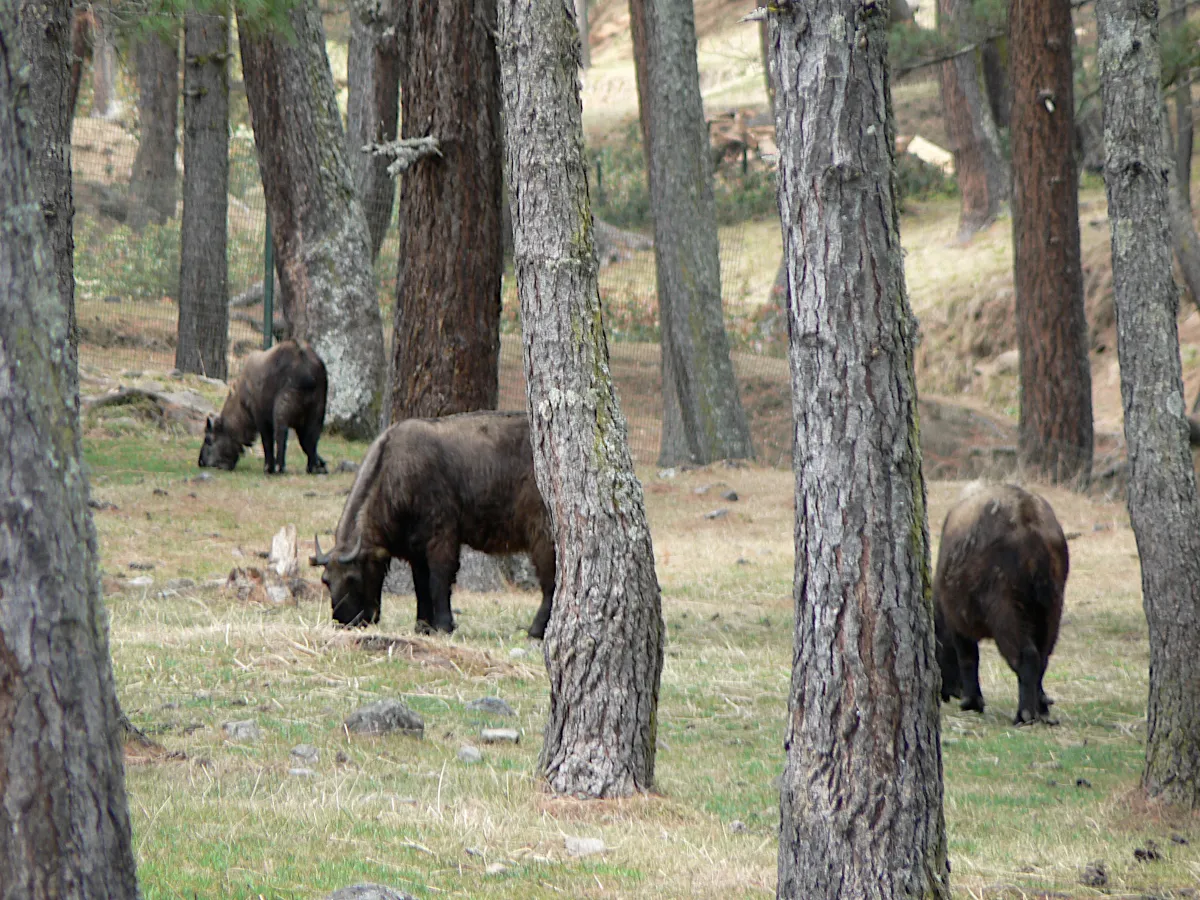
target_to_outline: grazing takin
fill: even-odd
[[[416,596],[418,632],[454,630],[450,596],[459,566],[461,543],[485,553],[529,552],[542,589],[542,602],[528,634],[542,638],[551,612],[555,578],[555,551],[547,513],[535,481],[528,418],[522,413],[478,412],[433,419],[410,419],[393,425],[372,444],[360,468],[338,524],[334,548],[323,553],[318,540],[311,564],[326,567],[321,581],[330,589],[333,618],[343,625],[368,625],[379,621],[382,586],[392,556],[410,562]]]
[[[249,356],[219,415],[209,417],[198,462],[200,467],[213,467],[233,471],[246,446],[252,445],[256,435],[261,436],[265,459],[264,469],[267,474],[284,473],[288,428],[294,429],[308,461],[308,474],[326,473],[326,464],[316,451],[324,421],[327,391],[327,376],[324,364],[311,347],[286,340],[268,351],[256,351]]]
[[[1069,561],[1067,541],[1050,505],[1042,498],[1013,485],[989,485],[977,487],[949,511],[944,524],[933,591],[938,660],[942,676],[942,700],[962,697],[961,709],[983,712],[984,702],[978,680],[978,641],[991,637],[1019,680],[1019,702],[1015,725],[1048,720],[1050,701],[1043,692],[1043,676],[1059,632]]]

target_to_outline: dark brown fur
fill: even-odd
[[[312,557],[311,564],[326,566],[322,580],[330,590],[334,619],[345,625],[365,625],[379,621],[382,586],[391,557],[409,561],[417,596],[417,630],[453,631],[454,625],[449,596],[458,568],[461,543],[486,553],[529,551],[542,588],[543,600],[529,633],[541,638],[550,615],[555,579],[555,550],[546,512],[534,475],[529,423],[524,413],[479,412],[434,419],[410,419],[392,426],[374,442],[363,461],[339,522],[333,550]]]
[[[294,429],[308,460],[308,474],[324,473],[327,467],[316,451],[324,420],[327,391],[327,374],[323,362],[309,346],[286,340],[268,351],[255,351],[246,360],[242,373],[233,386],[219,416],[209,418],[198,462],[199,466],[233,470],[245,448],[261,435],[265,459],[264,468],[267,474],[284,473],[288,428]]]
[[[986,485],[968,495],[949,511],[944,524],[934,585],[938,658],[942,674],[942,700],[962,696],[962,709],[984,711],[984,702],[978,681],[978,641],[991,638],[1018,677],[1020,696],[1016,724],[1047,719],[1051,702],[1042,689],[1043,676],[1058,635],[1069,564],[1067,541],[1051,507],[1044,499],[1012,485]]]

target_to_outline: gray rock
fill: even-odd
[[[358,464],[352,461],[343,459],[339,461],[334,470],[335,474],[353,473],[357,472]]]
[[[382,734],[397,731],[417,736],[423,736],[424,726],[421,717],[400,701],[392,700],[380,700],[362,707],[346,718],[345,725],[350,732],[362,734]]]
[[[237,741],[258,741],[261,737],[261,730],[255,720],[243,720],[223,723],[222,728],[228,738]]]
[[[492,696],[485,696],[467,703],[465,709],[472,711],[477,711],[495,715],[510,716],[516,716],[515,712],[508,703],[501,698]]]
[[[584,838],[568,836],[564,839],[567,853],[574,857],[581,857],[606,852],[606,847],[603,840],[598,838]]]
[[[1080,875],[1079,882],[1086,886],[1097,888],[1104,888],[1108,883],[1108,878],[1104,862],[1100,860],[1092,862],[1085,866]]]
[[[365,883],[341,888],[328,895],[326,900],[417,900],[411,895],[382,885]]]
[[[168,580],[164,587],[164,590],[172,590],[177,591],[196,587],[196,582],[190,578],[177,578]]]
[[[747,832],[747,827],[745,823],[739,820],[734,820],[729,823],[728,828],[731,833],[736,833],[738,834]]]
[[[720,494],[721,499],[731,502],[735,502],[739,500],[739,497],[735,490],[729,489]]]
[[[301,744],[291,748],[290,755],[309,765],[314,765],[319,761],[320,753],[319,749],[311,745],[305,744]]]
[[[508,867],[499,862],[495,862],[487,865],[485,869],[485,874],[492,876],[502,874],[506,871]]]
[[[304,767],[294,767],[288,769],[288,775],[296,777],[315,777],[316,773],[314,770]]]
[[[704,519],[713,520],[723,518],[728,515],[728,510],[723,508],[713,510],[704,514]]]
[[[480,733],[481,739],[484,743],[495,743],[504,742],[519,743],[520,738],[520,734],[516,729],[506,728],[483,728]]]
[[[522,658],[528,656],[528,649],[521,647],[514,647],[510,649],[509,654],[510,658]]]
[[[153,585],[154,581],[153,577],[146,575],[133,578],[128,581],[127,585],[131,587],[147,587]]]
[[[480,763],[483,758],[481,751],[471,744],[464,744],[457,750],[457,757],[460,762],[470,765]]]

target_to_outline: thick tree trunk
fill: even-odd
[[[977,65],[977,53],[959,54],[940,66],[940,84],[945,123],[955,162],[955,171],[961,195],[961,207],[957,240],[963,242],[995,220],[1009,192],[1010,175],[1000,147],[999,135],[992,114],[991,106],[984,92]],[[962,40],[967,0],[938,0],[938,21],[943,33],[955,40]]]
[[[402,37],[406,31],[407,5],[399,0],[354,0],[351,4],[351,32],[348,55],[347,156],[358,195],[363,205],[370,234],[372,261],[377,257],[395,206],[396,181],[387,171],[391,159],[362,152],[367,144],[388,142],[396,139],[399,116],[399,86]]]
[[[1153,6],[1131,0],[1098,0],[1097,13],[1106,141],[1106,180],[1111,231],[1114,285],[1125,431],[1130,469],[1128,503],[1140,558],[1144,606],[1149,627],[1151,655],[1146,762],[1142,785],[1149,796],[1193,809],[1200,807],[1200,661],[1195,653],[1200,644],[1200,502],[1188,440],[1177,326],[1177,291],[1172,277],[1167,215],[1171,161],[1163,140],[1158,29]]]
[[[137,44],[135,52],[139,95],[139,144],[131,175],[128,222],[137,231],[149,222],[161,224],[175,215],[178,192],[175,160],[177,147],[177,107],[179,96],[178,33],[172,30],[164,34],[150,32]]]
[[[653,785],[656,742],[656,713],[663,656],[664,626],[641,485],[634,474],[623,417],[612,384],[599,295],[582,128],[575,27],[570,7],[559,0],[501,0],[499,17],[504,91],[507,171],[514,225],[515,266],[522,307],[524,359],[537,481],[554,523],[558,573],[555,600],[544,649],[550,684],[550,709],[539,767],[554,791],[585,797],[613,797],[647,790]]]
[[[861,0],[818,0],[773,14],[771,32],[779,157],[779,197],[791,301],[789,331],[795,438],[795,643],[781,804],[778,898],[949,898],[925,485],[921,467],[913,354],[916,324],[906,297],[894,187],[894,135],[886,54],[886,15],[865,13]]]
[[[1031,473],[1057,482],[1088,483],[1094,450],[1091,387],[1081,265],[1073,109],[1071,0],[1010,0],[1009,13],[1011,68],[1015,79],[1012,123],[1014,272],[1021,392],[1019,432],[1019,450],[1022,463]]]
[[[113,40],[113,24],[111,15],[93,6],[93,14],[92,103],[89,116],[104,119],[111,119],[119,113],[120,107],[116,95],[116,83],[118,72],[115,46]]]
[[[664,411],[659,465],[690,462],[704,465],[716,459],[753,457],[748,423],[738,395],[722,308],[718,239],[707,128],[700,94],[693,0],[630,0],[642,124],[654,221],[657,286],[661,332]]]
[[[78,98],[84,66],[92,60],[95,26],[95,16],[90,8],[76,8],[72,11],[70,35],[70,80],[68,117],[73,118],[77,109]]]
[[[71,93],[71,31],[72,13],[70,0],[23,0],[20,11],[22,54],[30,64],[29,94],[31,110],[36,123],[33,134],[37,144],[33,173],[52,249],[58,294],[66,312],[69,343],[68,375],[72,394],[77,394],[78,364],[78,336],[76,327],[73,228],[74,214],[71,167],[71,127],[73,107]]]
[[[391,412],[392,420],[495,408],[498,401],[500,293],[503,259],[500,215],[502,172],[499,73],[495,42],[496,0],[448,0],[412,7],[402,69],[404,139],[432,135],[440,142],[441,156],[426,156],[405,173],[401,186],[399,263],[394,323]]]
[[[1191,208],[1190,189],[1194,134],[1194,117],[1192,103],[1192,81],[1190,69],[1185,68],[1178,76],[1173,93],[1176,109],[1176,132],[1174,146],[1174,167],[1177,178],[1176,187],[1190,214]],[[1188,6],[1186,0],[1166,0],[1161,11],[1163,18],[1169,20],[1172,28],[1186,27]]]
[[[1178,188],[1179,173],[1176,165],[1172,165],[1168,173],[1169,185],[1168,199],[1170,230],[1173,249],[1188,293],[1195,305],[1200,309],[1200,237],[1197,233],[1188,199]],[[1165,107],[1160,121],[1165,146],[1171,146],[1172,139]]]
[[[351,437],[366,438],[378,432],[384,379],[382,322],[370,256],[369,233],[345,158],[345,135],[337,107],[320,14],[315,0],[299,0],[288,13],[293,35],[276,35],[239,20],[239,35],[244,76],[267,205],[271,213],[277,270],[281,284],[280,304],[294,337],[310,342],[327,367],[329,379],[326,426]]]
[[[221,9],[205,14],[191,13],[186,16],[184,64],[184,171],[178,335],[175,364],[178,369],[224,380],[227,376],[228,317],[226,248],[228,173],[228,48],[227,21]]]
[[[124,778],[119,719],[97,563],[96,538],[89,513],[74,393],[69,376],[70,349],[66,311],[55,288],[46,231],[31,170],[38,146],[29,123],[15,4],[0,4],[0,219],[6,226],[0,245],[0,429],[0,484],[5,485],[0,507],[0,799],[0,896],[7,900],[45,900],[66,897],[136,898],[138,893]]]
[[[1006,59],[1007,38],[994,38],[985,42],[981,52],[981,65],[985,87],[993,121],[998,129],[1009,128],[1011,115],[1012,91]]]

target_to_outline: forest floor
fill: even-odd
[[[658,723],[657,791],[623,802],[583,802],[547,796],[534,774],[549,702],[540,644],[523,636],[538,603],[532,593],[455,591],[458,631],[447,637],[415,636],[413,598],[387,595],[376,641],[334,629],[315,571],[302,564],[300,598],[277,604],[227,585],[232,570],[263,569],[273,534],[290,523],[303,539],[333,531],[354,475],[263,477],[257,446],[232,474],[197,469],[197,422],[144,403],[91,409],[83,423],[119,694],[124,709],[161,747],[129,746],[127,780],[142,889],[147,898],[314,898],[353,882],[374,880],[425,898],[600,898],[771,897],[774,893],[784,732],[792,653],[793,481],[788,465],[792,423],[787,359],[740,352],[734,357],[760,457],[750,466],[661,471],[654,465],[661,405],[657,358],[648,342],[613,341],[613,367],[645,490],[668,636]],[[982,648],[983,716],[942,706],[946,821],[955,898],[1193,897],[1200,886],[1200,818],[1148,806],[1140,797],[1149,654],[1134,539],[1122,498],[1103,488],[1085,496],[1037,484],[1071,536],[1072,564],[1061,637],[1046,677],[1059,725],[1015,729],[1016,679],[989,644]],[[1011,220],[1005,216],[965,245],[955,243],[956,200],[907,203],[902,221],[908,289],[923,335],[917,358],[933,558],[943,516],[970,476],[1010,474],[1017,399],[1011,302]],[[1085,178],[1081,206],[1099,460],[1119,458],[1122,444],[1103,189]],[[764,107],[757,28],[735,23],[754,4],[745,0],[698,0],[701,60],[708,111]],[[627,130],[636,117],[625,3],[603,0],[592,10],[593,68],[584,78],[588,139],[602,141]],[[225,388],[197,378],[171,379],[172,333],[149,312],[171,300],[147,288],[136,370],[85,355],[84,392],[97,394],[118,383],[193,392],[199,403],[219,408]],[[778,222],[757,219],[737,226],[745,251],[724,284],[740,298],[763,297],[780,258]],[[365,702],[399,698],[425,718],[424,737],[361,737],[345,730],[344,718]],[[941,142],[936,82],[912,79],[895,86],[899,130]],[[1188,402],[1200,387],[1200,315],[1184,301],[1180,323]],[[97,137],[75,164],[91,182],[115,181],[104,125],[87,125]],[[519,341],[509,333],[502,346],[503,407],[523,406]],[[81,319],[116,346],[129,335],[105,335],[108,287],[82,286]],[[361,460],[367,446],[326,437],[321,448],[330,465]],[[518,744],[482,744],[479,731],[491,725],[518,729]],[[492,695],[508,702],[513,717],[471,711],[468,702]],[[652,254],[605,268],[610,290]],[[599,838],[604,852],[573,856],[574,838]],[[249,719],[259,736],[235,739],[222,726]],[[330,49],[335,72],[345,61],[335,22]],[[457,754],[467,742],[482,750],[482,762],[464,763]],[[304,462],[293,439],[291,470]]]

